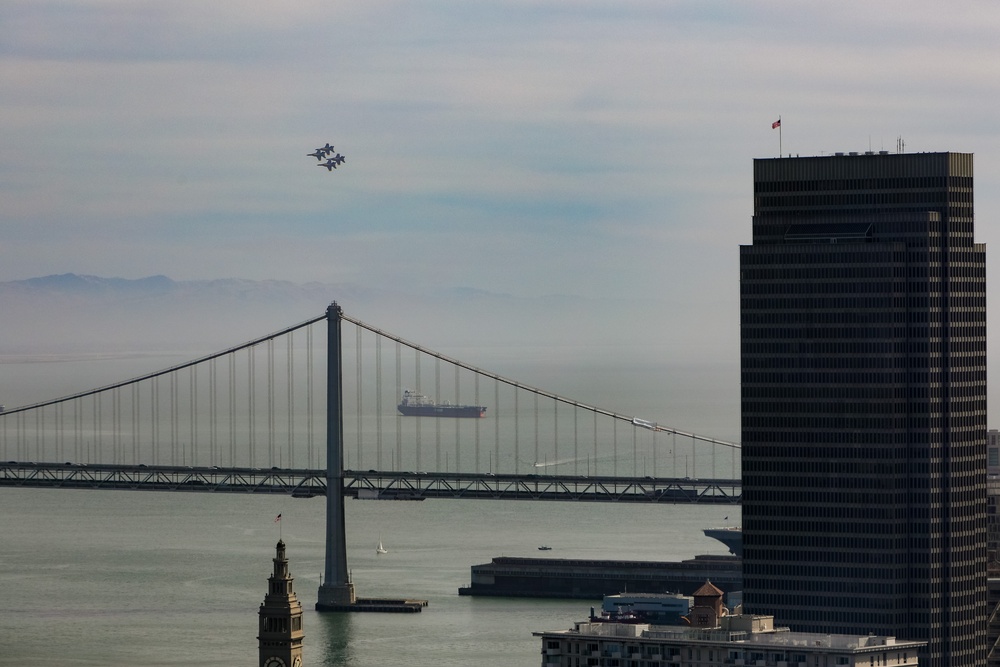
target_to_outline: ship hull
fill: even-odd
[[[480,418],[485,416],[486,408],[482,406],[448,405],[410,405],[400,404],[396,407],[403,416],[433,417],[450,418]]]

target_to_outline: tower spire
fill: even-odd
[[[304,636],[302,628],[302,608],[293,590],[293,579],[290,575],[285,543],[280,538],[276,545],[272,574],[268,580],[268,591],[259,609],[259,667],[302,667],[302,644]]]

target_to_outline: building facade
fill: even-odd
[[[638,624],[596,623],[577,622],[571,630],[532,633],[541,639],[542,667],[870,667],[918,667],[918,655],[925,645],[921,642],[904,641],[891,637],[869,635],[855,636],[791,632],[786,628],[773,628],[773,616],[746,616],[723,617],[718,628],[700,628]]]
[[[986,555],[986,349],[985,249],[973,239],[973,157],[957,153],[892,154],[885,153],[754,160],[753,245],[740,247],[744,607],[749,614],[766,610],[795,631],[887,635],[928,642],[924,665],[985,665]]]
[[[990,478],[1000,476],[1000,430],[994,429],[990,429],[987,433],[987,469]]]
[[[268,580],[268,591],[259,609],[259,667],[302,667],[302,648],[304,636],[302,624],[302,607],[293,589],[293,580],[289,572],[289,562],[286,556],[284,542],[279,540],[276,546],[276,554],[273,560],[273,571]]]

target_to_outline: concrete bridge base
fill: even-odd
[[[318,599],[316,606],[316,611],[339,611],[347,607],[354,605],[357,601],[353,583],[349,583],[343,584],[323,584],[319,587],[318,594]]]

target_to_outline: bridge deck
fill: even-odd
[[[738,504],[741,500],[741,481],[724,479],[630,478],[626,477],[517,474],[356,471],[344,471],[344,496],[365,499],[419,500],[434,498],[583,501],[609,502]],[[326,471],[321,469],[241,468],[15,462],[0,463],[0,487],[24,487],[78,489],[102,489],[277,494],[306,498],[326,494]]]

